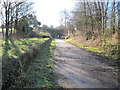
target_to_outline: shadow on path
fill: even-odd
[[[54,67],[54,71],[58,77],[57,81],[60,86],[64,88],[117,88],[118,86],[118,69],[116,69],[105,64],[100,62],[100,59],[96,59],[96,56],[93,55],[88,52],[83,50],[68,43],[62,40],[56,39],[56,47],[54,55],[54,63],[55,63]]]

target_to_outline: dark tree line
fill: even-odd
[[[9,39],[10,35],[14,33],[18,34],[20,37],[23,33],[21,32],[25,31],[25,28],[28,28],[26,29],[28,32],[29,28],[26,27],[29,27],[30,25],[36,27],[40,25],[41,23],[37,21],[36,17],[33,13],[35,12],[32,11],[32,7],[33,3],[31,2],[27,2],[27,0],[16,1],[14,0],[14,2],[11,1],[13,0],[1,0],[0,3],[0,12],[1,22],[1,26],[2,30],[3,38],[8,39]]]

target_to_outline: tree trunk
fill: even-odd
[[[117,6],[118,16],[118,56],[119,54],[118,60],[120,60],[120,36],[119,38],[120,34],[120,1],[119,1]],[[120,79],[119,80],[120,82]]]
[[[4,38],[4,25],[2,25],[2,30],[3,40]]]
[[[11,35],[13,33],[12,29],[13,21],[13,17],[11,17]]]
[[[86,8],[86,1],[84,0],[84,9],[85,21],[85,32],[87,32],[87,21]],[[88,34],[87,37],[88,39]]]
[[[6,21],[5,19],[6,27],[6,31],[5,38],[7,41],[9,37],[8,33],[9,29],[9,25],[8,20],[9,20],[8,13],[9,13],[7,9],[7,6],[5,9],[5,13]]]

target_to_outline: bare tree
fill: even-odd
[[[11,3],[9,0],[5,1],[7,2],[3,1],[3,5],[5,12],[5,20],[6,28],[6,32],[5,37],[6,35],[5,39],[7,40],[9,37],[9,21],[10,17],[9,19],[10,15],[10,11]]]
[[[4,16],[2,11],[2,7],[0,11],[1,11],[0,14],[1,22],[2,34],[4,40]]]
[[[18,22],[20,18],[24,17],[22,16],[26,16],[31,13],[32,13],[31,9],[32,11],[31,7],[33,4],[33,3],[25,1],[26,0],[20,1],[15,0],[13,3],[12,0],[2,0],[0,4],[1,6],[1,12],[3,19],[2,20],[5,24],[6,31],[5,33],[5,37],[6,41],[9,37],[10,33],[12,34],[13,32],[13,25],[14,27],[14,32],[15,34],[15,30],[18,35],[21,31],[21,29],[19,29],[19,22]],[[5,23],[4,21],[5,19]],[[11,32],[10,30],[11,28]]]

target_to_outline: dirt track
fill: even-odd
[[[95,56],[84,50],[74,46],[62,40],[56,39],[55,38],[56,46],[56,47],[54,55],[55,64],[54,67],[54,72],[55,72],[57,76],[57,80],[56,81],[61,87],[68,88],[111,88],[118,87],[118,69],[116,69],[105,64],[100,62],[100,59],[96,58],[98,56]]]

